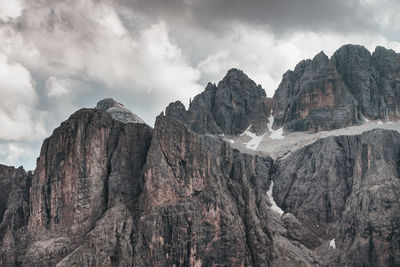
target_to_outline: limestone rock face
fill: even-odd
[[[20,244],[24,242],[24,233],[23,228],[27,223],[30,214],[29,209],[30,204],[29,199],[29,190],[32,177],[32,173],[26,173],[22,167],[18,168],[3,166],[5,165],[0,165],[0,266],[14,266],[18,263],[17,258],[20,252]]]
[[[360,123],[366,118],[372,120],[398,120],[400,116],[399,110],[400,106],[400,55],[383,47],[377,47],[372,54],[363,46],[353,45],[345,45],[336,51],[330,60],[322,52],[312,60],[306,60],[299,63],[294,70],[284,74],[282,81],[274,96],[275,103],[274,108],[274,128],[284,127],[286,131],[311,131],[330,130],[344,127]]]
[[[358,102],[358,109],[361,114],[368,119],[375,120],[398,120],[400,117],[399,108],[400,110],[400,74],[400,55],[393,50],[389,50],[383,47],[377,47],[372,54],[362,46],[350,45],[344,45],[331,58],[352,94]]]
[[[151,148],[150,146],[144,172],[145,187],[143,196],[144,211],[139,221],[138,251],[134,260],[134,266],[268,266],[273,260],[271,234],[267,228],[268,218],[268,204],[265,192],[269,184],[269,173],[272,163],[270,158],[246,155],[234,150],[226,143],[214,137],[198,135],[187,128],[185,124],[170,117],[157,117]]]
[[[116,223],[125,223],[125,217],[137,212],[136,203],[141,191],[142,178],[141,174],[151,140],[152,130],[149,126],[141,123],[125,123],[114,119],[106,112],[100,109],[83,109],[74,114],[58,128],[54,131],[52,136],[44,141],[30,190],[31,211],[27,228],[32,238],[32,244],[27,248],[27,252],[21,259],[22,265],[53,266],[77,248],[85,246],[92,235],[97,231],[96,240],[99,244],[98,238],[112,238],[114,231],[114,223],[110,230],[98,229],[103,221],[111,220]],[[96,261],[86,261],[99,265],[113,261],[108,258],[113,256],[109,251],[95,253]],[[106,253],[107,261],[103,262],[102,253]],[[108,215],[113,212],[121,216]],[[92,244],[91,248],[100,249]]]
[[[294,215],[307,229],[320,239],[320,243],[316,239],[310,240],[302,239],[306,246],[312,248],[321,247],[323,240],[335,240],[336,249],[320,250],[320,253],[327,253],[321,260],[322,265],[337,266],[396,266],[400,264],[399,230],[400,224],[400,200],[398,196],[400,189],[399,171],[400,135],[396,132],[384,130],[373,130],[358,136],[347,136],[331,137],[319,140],[313,144],[294,152],[284,159],[279,160],[275,165],[275,173],[273,177],[275,184],[273,195],[277,203],[284,211]]]
[[[348,89],[339,73],[338,73],[334,64],[322,51],[312,60],[306,60],[299,63],[293,71],[289,71],[283,75],[283,79],[279,87],[276,91],[274,97],[275,102],[273,111],[274,121],[273,128],[278,128],[283,127],[287,131],[307,131],[316,132],[322,130],[329,130],[346,127],[355,123],[358,121],[358,115],[356,107],[356,102]]]
[[[198,133],[223,134],[235,135],[242,133],[250,126],[254,132],[258,133],[267,129],[268,119],[271,112],[272,100],[267,98],[264,90],[240,70],[232,68],[218,85],[209,83],[203,92],[194,98],[189,107],[187,112],[182,103],[178,102],[172,103],[166,108],[166,115],[174,117],[188,124],[192,130]]]

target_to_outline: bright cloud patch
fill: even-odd
[[[7,22],[20,16],[22,12],[23,6],[23,4],[21,0],[0,0],[0,21],[5,22]]]
[[[40,116],[34,112],[35,105],[37,100],[37,95],[33,86],[33,82],[29,71],[20,64],[16,63],[9,63],[6,56],[0,54],[0,93],[2,96],[0,99],[0,125],[2,125],[2,131],[0,131],[0,140],[31,140],[43,138],[45,131]]]

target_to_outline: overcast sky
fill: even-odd
[[[372,51],[378,44],[400,52],[400,1],[396,0],[231,0],[114,0],[0,0],[0,163],[33,169],[43,139],[51,134],[54,129],[73,112],[82,107],[93,107],[101,98],[112,97],[132,110],[152,126],[155,118],[171,101],[180,100],[187,105],[190,98],[202,91],[208,81],[218,82],[231,67],[240,68],[265,89],[268,96],[272,96],[279,83],[284,72],[295,67],[300,60],[312,57],[322,50],[329,56],[342,45],[349,43],[360,44]]]

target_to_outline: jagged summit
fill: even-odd
[[[223,79],[223,80],[231,78],[240,79],[249,79],[249,78],[242,70],[235,68],[230,68],[227,73]]]
[[[111,98],[107,98],[98,102],[96,106],[96,109],[103,110],[107,112],[115,119],[121,121],[125,123],[145,123],[141,118],[128,109],[122,104],[115,101],[115,100]]]
[[[322,51],[311,60],[302,60],[293,71],[288,71],[283,77],[282,81],[273,98],[275,103],[274,110],[274,128],[284,127],[285,131],[306,131],[317,132],[323,130],[332,130],[361,123],[365,118],[371,120],[398,120],[400,116],[400,81],[398,73],[400,72],[400,56],[394,51],[378,46],[372,54],[364,46],[347,44],[341,47],[329,59]]]
[[[166,115],[173,117],[186,123],[194,131],[198,133],[223,134],[235,135],[244,132],[250,125],[253,132],[261,132],[265,131],[268,123],[272,105],[264,90],[246,75],[243,71],[236,69],[231,69],[221,81],[216,85],[209,82],[204,91],[193,99],[187,111],[181,102],[177,102],[171,103],[166,109]]]
[[[313,59],[313,61],[328,61],[329,59],[329,57],[324,53],[326,52],[322,51],[318,53]]]

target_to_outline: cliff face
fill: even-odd
[[[292,214],[298,219],[318,238],[307,244],[309,247],[316,248],[322,244],[323,240],[335,240],[335,248],[330,251],[321,262],[337,266],[398,266],[400,262],[399,252],[400,202],[399,196],[400,188],[399,172],[400,134],[396,132],[383,130],[373,130],[358,136],[347,136],[331,137],[319,140],[315,143],[293,153],[284,159],[278,161],[275,165],[276,170],[273,178],[275,183],[274,196],[277,203],[284,211]]]
[[[267,228],[269,203],[265,194],[269,184],[269,170],[273,161],[269,158],[244,155],[221,140],[196,134],[187,128],[185,124],[170,117],[159,117],[154,131],[143,123],[125,123],[113,118],[109,113],[98,108],[80,110],[63,122],[43,144],[31,185],[27,174],[21,169],[6,168],[4,172],[5,192],[2,197],[15,190],[10,181],[17,180],[24,184],[25,202],[14,203],[24,207],[22,221],[15,228],[22,227],[23,242],[16,240],[13,244],[18,250],[13,259],[7,255],[12,247],[8,236],[4,238],[7,242],[2,247],[2,264],[8,266],[133,266],[208,265],[217,264],[225,266],[264,265],[271,262],[273,256],[271,234]],[[11,210],[13,206],[6,202],[1,208]]]
[[[203,134],[207,133],[214,134],[225,134],[234,135],[242,133],[250,126],[254,132],[258,133],[267,130],[268,119],[271,113],[272,100],[267,98],[264,90],[241,71],[236,69],[231,69],[223,79],[217,86],[213,84],[209,83],[203,92],[194,98],[189,107],[187,112],[181,102],[171,103],[166,109],[166,115],[171,116],[186,123],[193,131]]]
[[[5,165],[0,165],[0,245],[0,265],[5,266],[9,263],[12,267],[16,263],[19,252],[20,245],[24,242],[24,233],[23,228],[27,223],[30,213],[29,208],[30,204],[29,197],[29,190],[32,177],[32,173],[26,173],[22,167],[18,168],[3,166]]]
[[[315,131],[336,129],[360,123],[364,118],[372,120],[399,120],[399,109],[400,79],[398,74],[400,69],[400,56],[392,50],[388,50],[378,46],[373,54],[363,47],[354,45],[345,45],[335,52],[330,60],[322,52],[313,59],[300,62],[293,71],[289,71],[284,75],[281,83],[274,96],[275,103],[274,108],[274,128],[284,127],[288,131]]]
[[[356,108],[355,101],[337,70],[333,62],[322,52],[312,59],[300,62],[296,67],[294,71],[289,71],[284,75],[281,83],[274,96],[275,103],[273,111],[274,121],[273,129],[283,127],[287,131],[310,131],[314,132],[322,130],[329,130],[346,127],[355,123],[358,121],[358,114]]]
[[[114,229],[118,223],[125,224],[124,217],[137,213],[138,208],[136,203],[142,189],[142,178],[141,173],[146,157],[152,134],[152,130],[149,126],[139,123],[124,123],[111,117],[107,112],[97,109],[83,109],[74,114],[58,128],[54,131],[52,136],[45,140],[37,164],[37,168],[33,177],[30,192],[31,211],[27,228],[32,238],[32,242],[27,249],[26,254],[20,259],[23,265],[50,266],[54,265],[74,250],[94,255],[85,257],[85,261],[91,264],[112,262],[110,251],[93,253],[93,247],[97,248],[91,242],[95,244],[103,242],[107,243],[118,235],[118,229]],[[103,223],[104,227],[98,227]],[[116,240],[114,245],[119,244]]]
[[[399,72],[400,70],[400,56],[392,50],[385,49],[384,47],[377,47],[372,54],[362,46],[347,45],[342,47],[334,54],[332,58],[345,82],[358,102],[358,109],[366,118],[374,120],[398,120],[400,116],[399,110],[400,80]]]
[[[151,145],[144,170],[145,188],[143,197],[144,211],[139,222],[138,255],[135,259],[135,265],[168,266],[209,266],[213,265],[230,266],[250,265],[261,266],[270,263],[272,259],[272,242],[269,231],[266,227],[268,219],[266,191],[269,184],[269,170],[272,164],[272,159],[241,154],[222,141],[212,137],[198,135],[189,130],[183,123],[169,117],[158,117]]]

